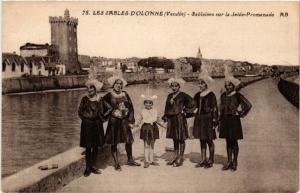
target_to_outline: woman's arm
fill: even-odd
[[[212,109],[213,125],[216,126],[218,125],[219,116],[218,107],[217,100],[215,95],[213,92],[212,96],[211,109]]]
[[[83,109],[84,111],[84,98],[82,98],[78,109],[78,114],[81,120],[84,119],[84,114],[83,116],[84,112]]]
[[[140,112],[137,116],[136,122],[135,122],[134,126],[136,127],[140,127],[141,124],[143,120],[143,118]]]
[[[155,123],[160,126],[166,129],[166,126],[163,119],[161,117],[161,113],[156,112],[157,114]]]
[[[107,121],[107,120],[104,115],[104,110],[105,106],[104,108],[104,102],[102,97],[99,102],[99,108],[98,115],[99,119],[103,122]]]
[[[166,114],[168,101],[169,95],[168,95],[165,103],[165,107],[163,116],[161,118],[165,123],[167,120],[167,115]]]
[[[198,94],[197,92],[193,98],[194,103],[195,107],[193,112],[194,114],[194,116],[197,112],[199,107],[200,97],[200,92],[198,92]]]
[[[186,118],[193,117],[194,115],[194,111],[196,107],[196,104],[192,97],[191,98],[188,94],[184,94],[184,110],[186,114]]]
[[[128,120],[130,124],[134,124],[135,122],[134,112],[134,108],[131,100],[128,94],[126,93],[128,92],[125,92],[128,102],[128,111],[129,109],[128,116]]]
[[[240,93],[239,92],[239,96],[240,104],[242,109],[239,113],[242,118],[246,116],[252,107],[251,103]]]
[[[103,119],[107,120],[111,114],[113,110],[113,108],[111,104],[110,103],[111,96],[110,93],[108,93],[102,98],[103,102],[102,100],[103,106],[102,105],[103,110],[102,108],[103,116],[102,114]]]

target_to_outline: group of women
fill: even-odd
[[[216,139],[216,127],[219,131],[219,138],[226,138],[226,146],[228,162],[221,169],[235,171],[237,168],[237,161],[239,149],[238,144],[238,140],[243,139],[243,133],[240,118],[245,117],[251,108],[251,104],[236,88],[239,82],[232,77],[225,80],[225,91],[221,95],[220,109],[218,107],[216,97],[212,90],[210,90],[209,85],[213,81],[209,76],[199,74],[199,90],[193,98],[187,94],[179,90],[185,82],[180,78],[172,78],[168,80],[169,85],[172,91],[167,97],[164,114],[162,120],[167,123],[167,128],[166,137],[172,139],[174,144],[174,156],[166,163],[175,167],[182,166],[184,159],[185,141],[189,136],[187,122],[187,118],[194,116],[193,137],[200,140],[202,160],[195,166],[208,168],[212,167],[214,162],[214,144],[213,140]],[[98,147],[106,143],[111,145],[111,151],[114,162],[114,168],[119,171],[121,170],[117,147],[118,143],[125,143],[125,147],[128,160],[127,165],[134,166],[141,166],[133,158],[132,148],[133,140],[132,130],[136,125],[134,114],[134,108],[131,100],[127,92],[122,89],[128,84],[125,79],[120,76],[112,76],[108,80],[113,89],[101,98],[97,92],[102,88],[103,84],[95,79],[89,80],[86,83],[88,94],[82,98],[78,113],[82,121],[80,139],[80,146],[86,148],[86,169],[83,176],[88,176],[92,173],[99,174],[102,172],[95,166]],[[157,116],[157,111],[152,108],[153,100],[149,98],[144,100],[145,108],[143,112],[146,117],[144,123],[141,128],[141,137],[145,142],[145,157],[146,155],[146,147],[149,148],[153,155],[154,141],[158,138],[157,119],[150,116]],[[153,156],[152,157],[149,165],[148,158],[144,157],[146,161],[144,166],[146,169],[150,165],[159,165],[153,161]],[[107,127],[105,135],[103,129],[103,122],[108,121]],[[207,160],[206,153],[207,145],[209,152],[209,157]],[[148,136],[152,136],[150,141]]]

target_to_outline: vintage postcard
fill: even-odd
[[[2,67],[1,178],[1,192],[24,192],[107,193],[138,193],[259,192],[297,192],[299,188],[299,11],[299,1],[209,2],[188,1],[176,2],[54,1],[25,2],[19,1],[3,1],[2,6]]]

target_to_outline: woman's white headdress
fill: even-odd
[[[242,82],[236,78],[232,75],[232,71],[229,65],[228,66],[228,62],[227,61],[224,65],[225,70],[224,73],[225,77],[225,81],[231,82],[232,83],[236,86],[237,86]]]
[[[184,86],[185,82],[182,78],[171,78],[167,81],[169,84],[169,85],[173,83],[174,82],[178,83],[181,87],[183,84]]]
[[[152,101],[156,99],[157,99],[157,95],[152,95],[152,93],[148,84],[146,91],[146,93],[141,95],[141,98],[144,100],[148,100]]]
[[[110,85],[113,86],[116,80],[119,80],[123,82],[123,86],[126,86],[127,85],[127,81],[123,78],[121,70],[114,70],[113,72],[113,76],[109,77],[107,80]]]
[[[174,78],[167,79],[169,80],[167,81],[170,86],[173,82],[174,82],[178,83],[181,87],[182,86],[185,84],[185,80],[184,80],[180,77],[180,73],[179,72],[175,70],[175,73]]]
[[[94,86],[96,89],[96,91],[100,91],[103,86],[103,83],[97,80],[97,71],[95,67],[90,67],[88,79],[86,83],[85,82],[85,86],[89,87],[90,86]]]
[[[214,80],[210,75],[209,70],[209,69],[207,65],[202,65],[201,67],[201,71],[198,77],[199,80],[203,80],[207,85],[215,81]]]

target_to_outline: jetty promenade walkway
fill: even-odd
[[[101,175],[92,175],[88,177],[80,177],[56,192],[73,193],[80,192],[84,193],[105,192],[139,193],[146,192],[150,193],[157,192],[176,192],[180,193],[187,192],[254,192],[294,192],[298,191],[298,185],[299,177],[298,173],[299,165],[298,152],[299,154],[298,137],[299,114],[298,109],[288,102],[279,92],[275,83],[270,79],[266,79],[248,86],[241,91],[252,103],[253,107],[247,117],[242,120],[244,135],[244,139],[238,143],[240,148],[238,169],[236,172],[226,171],[221,171],[222,165],[226,160],[226,156],[225,143],[224,139],[215,139],[215,164],[211,169],[195,168],[196,163],[200,160],[200,146],[199,141],[194,139],[186,141],[185,161],[182,167],[177,168],[166,165],[166,161],[171,157],[172,152],[165,152],[165,146],[172,147],[172,141],[168,140],[163,137],[155,143],[155,150],[156,160],[161,166],[151,166],[146,169],[142,167],[132,167],[125,165],[126,161],[126,155],[124,151],[121,156],[122,171],[118,172],[114,170],[111,158],[104,163],[97,165],[103,170]],[[137,135],[133,148],[135,158],[142,163],[143,155],[143,144]],[[161,136],[165,136],[165,131],[161,130],[162,134]]]

